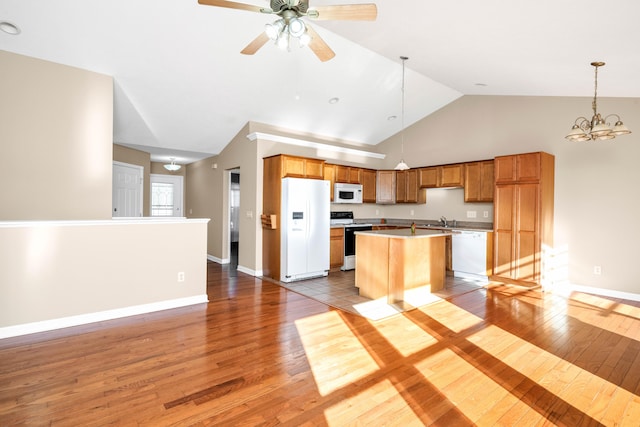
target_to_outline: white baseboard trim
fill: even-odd
[[[207,260],[221,264],[229,263],[229,261],[227,259],[226,262],[222,259],[216,257],[212,255],[207,254]]]
[[[0,328],[0,339],[13,337],[81,325],[148,313],[209,302],[207,294],[195,296],[163,301],[91,313],[55,319],[24,324]]]
[[[262,276],[262,271],[256,271],[240,265],[238,265],[237,270],[245,274],[252,275],[250,276],[258,277]],[[213,262],[215,262],[219,264],[227,264],[231,261],[228,259],[221,259],[208,254],[207,259]]]
[[[571,292],[579,292],[597,295],[599,296],[608,297],[633,301],[640,301],[640,294],[619,291],[601,288],[572,284],[566,284],[553,288],[546,288],[545,291],[567,296],[570,296]]]

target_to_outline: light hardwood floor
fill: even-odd
[[[640,425],[640,309],[637,303],[575,293],[571,299],[505,285],[473,291],[377,322],[334,309],[273,284],[209,262],[208,269],[208,292],[211,303],[0,341],[0,426],[187,425],[340,425],[532,426],[541,425],[587,426]]]

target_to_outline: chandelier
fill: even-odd
[[[402,61],[402,81],[401,92],[402,92],[401,105],[401,159],[394,169],[397,170],[408,170],[409,166],[405,162],[403,158],[404,150],[404,121],[405,99],[405,61],[409,59],[408,57],[402,56],[400,58]]]
[[[616,136],[630,134],[631,132],[623,123],[618,114],[612,114],[608,115],[603,119],[600,113],[597,112],[597,86],[598,68],[606,64],[603,62],[592,62],[591,65],[595,67],[595,84],[594,97],[592,103],[593,115],[590,121],[584,117],[578,117],[575,121],[571,131],[565,138],[571,141],[606,140],[615,138]],[[608,119],[615,116],[616,120],[613,128],[611,128]]]
[[[308,34],[306,25],[297,15],[295,11],[286,9],[282,14],[283,18],[279,19],[273,23],[265,25],[265,32],[268,37],[275,42],[278,47],[284,50],[290,49],[291,37],[297,40],[300,47],[307,46],[311,40],[311,36]]]

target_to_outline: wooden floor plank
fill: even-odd
[[[462,425],[560,425],[583,426],[636,425],[640,414],[640,303],[579,293],[575,299],[499,283],[458,293],[441,301],[376,322],[336,309],[272,283],[211,262],[207,266],[209,303],[20,337],[0,340],[0,425],[194,425],[199,426],[222,425]],[[354,272],[335,272],[327,278],[310,281],[308,285],[330,287],[332,283],[346,284]]]

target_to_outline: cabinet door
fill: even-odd
[[[339,269],[343,265],[344,261],[344,228],[340,227],[331,228],[330,233],[330,269]]]
[[[434,188],[438,187],[439,167],[429,167],[427,168],[420,168],[418,172],[419,188]]]
[[[406,202],[406,185],[407,171],[396,171],[396,182],[395,199],[396,203],[402,203]]]
[[[324,170],[324,160],[312,159],[305,159],[305,174],[306,178],[315,179],[320,179],[320,180],[324,179],[323,168]]]
[[[330,200],[333,201],[334,199],[334,189],[335,179],[336,165],[330,164],[325,164],[323,170],[323,179],[326,180],[330,181]]]
[[[464,173],[464,198],[465,202],[492,202],[494,191],[494,161],[484,161],[482,162],[474,162],[465,164]]]
[[[286,156],[282,156],[282,177],[295,177],[302,178],[306,177],[305,174],[305,161],[306,159],[298,157]]]
[[[534,183],[528,184],[518,184],[515,188],[515,237],[514,245],[515,249],[514,270],[512,274],[512,278],[523,281],[533,282],[537,282],[539,277],[540,259],[539,229],[538,225],[539,205],[539,185]]]
[[[446,165],[440,167],[440,178],[439,187],[462,187],[464,184],[464,164],[457,164],[455,165]]]
[[[336,165],[336,182],[341,183],[348,183],[349,181],[349,167],[340,165]]]
[[[377,171],[376,198],[377,203],[384,204],[394,204],[396,199],[395,193],[396,187],[396,175],[395,171],[391,170],[384,170],[380,171]]]
[[[420,190],[418,184],[418,170],[414,169],[406,170],[406,194],[405,201],[408,203],[421,203],[427,200],[422,200],[421,194],[426,194],[426,190]]]
[[[362,169],[363,200],[364,203],[376,203],[376,171],[369,169]]]
[[[349,170],[349,183],[357,184],[361,184],[362,178],[362,168],[350,167]]]
[[[512,278],[512,262],[514,258],[514,253],[513,240],[514,236],[515,196],[515,185],[501,185],[496,187],[494,210],[494,274],[501,277]]]

